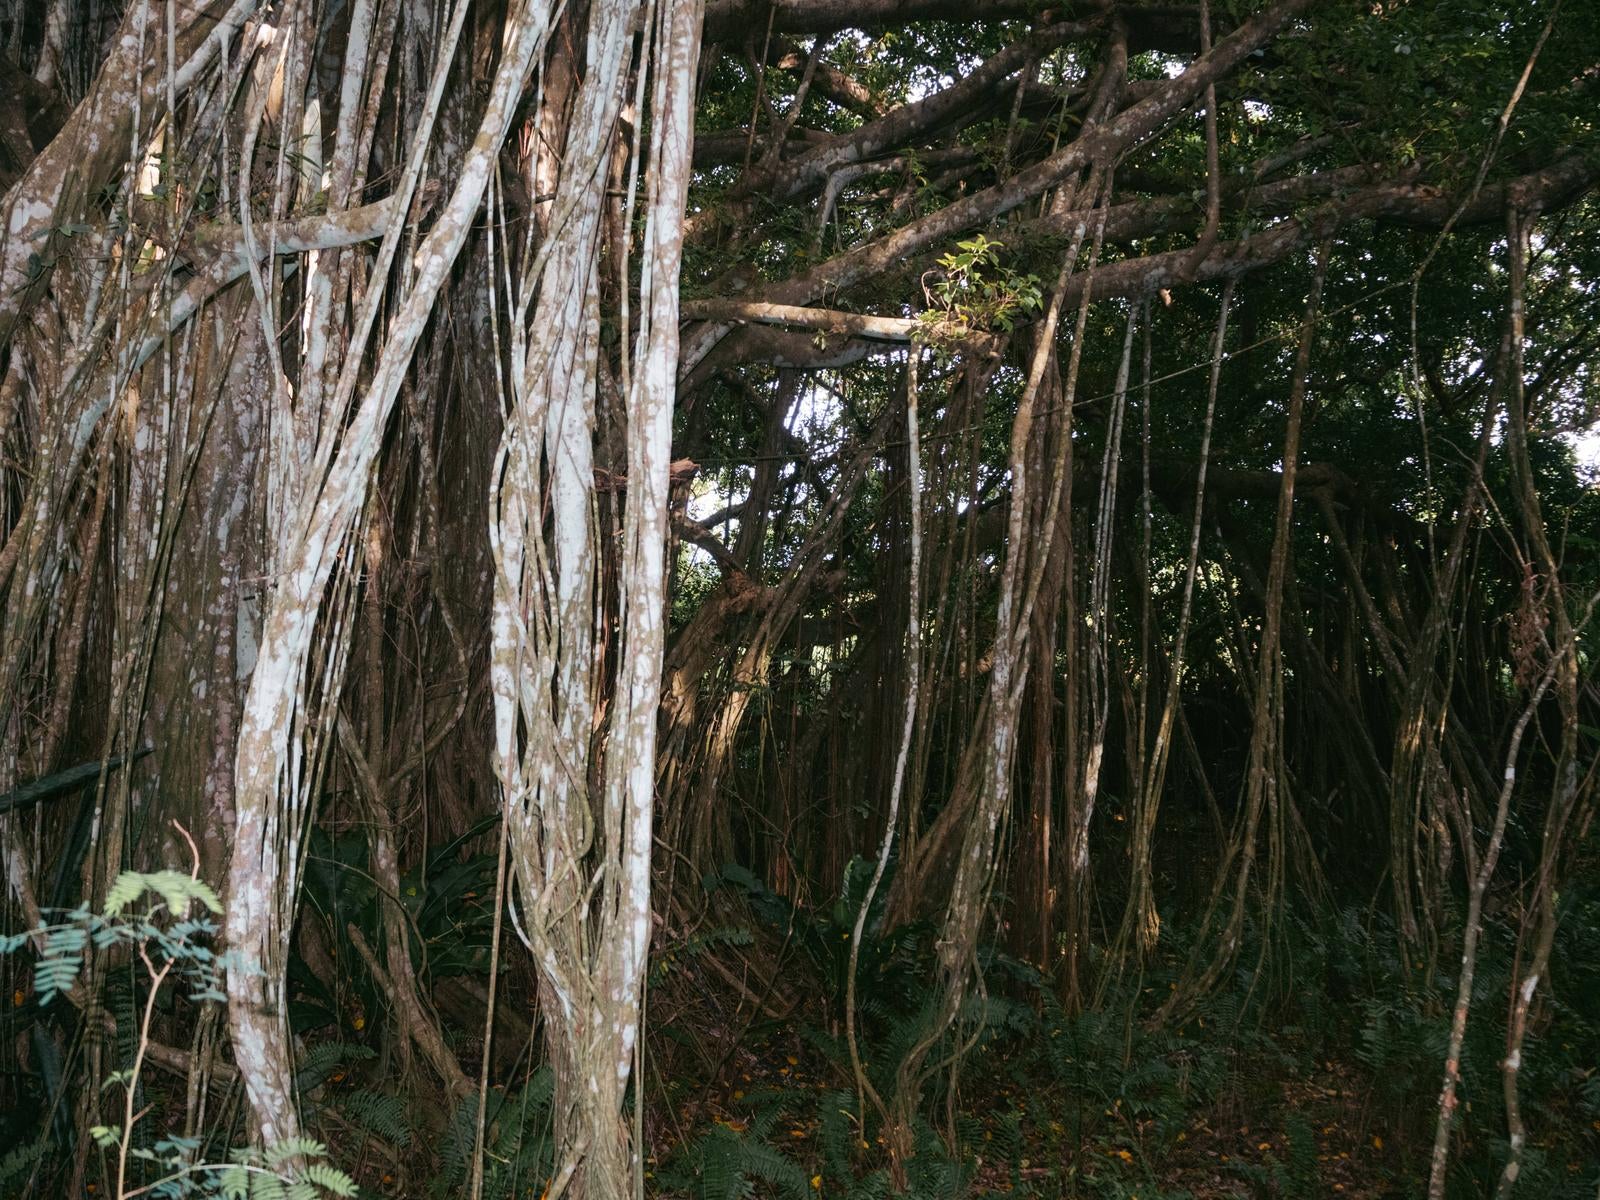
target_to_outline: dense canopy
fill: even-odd
[[[1594,1196],[1600,1184],[1600,863],[1594,827],[1600,754],[1600,6],[1575,0],[64,0],[0,0],[0,996],[0,1195],[871,1196]]]

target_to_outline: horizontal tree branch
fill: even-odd
[[[1527,207],[1543,208],[1569,201],[1600,181],[1600,164],[1576,158],[1487,189],[1466,205],[1427,186],[1413,183],[1377,185],[1325,204],[1311,212],[1283,220],[1262,231],[1230,243],[1221,243],[1198,265],[1190,263],[1192,248],[1118,261],[1097,267],[1091,279],[1094,299],[1147,296],[1192,280],[1219,279],[1272,265],[1307,244],[1334,235],[1341,226],[1355,220],[1380,220],[1437,228],[1459,208],[1463,211],[1457,226],[1495,218],[1509,201]],[[1068,283],[1067,299],[1078,299],[1091,277],[1082,274]]]
[[[816,330],[822,333],[864,337],[869,339],[901,343],[947,335],[975,349],[992,350],[997,344],[995,337],[986,333],[958,329],[921,319],[878,316],[828,309],[728,299],[686,300],[681,307],[684,319],[741,323],[748,322]]]
[[[1047,27],[1001,50],[955,83],[920,100],[897,107],[886,114],[803,154],[777,171],[770,190],[775,199],[786,199],[821,185],[831,171],[862,162],[950,123],[958,127],[982,115],[981,98],[1010,78],[1033,59],[1093,30],[1092,25],[1061,23]]]
[[[871,119],[883,114],[884,106],[868,87],[836,66],[820,61],[813,71],[812,90],[842,108],[852,111]],[[774,38],[768,62],[782,70],[803,71],[808,61],[808,52],[786,38]]]
[[[218,222],[197,231],[190,256],[195,272],[170,304],[161,308],[162,323],[147,333],[133,357],[132,368],[137,369],[157,351],[165,338],[195,314],[203,303],[248,273],[251,254],[240,225]],[[381,238],[394,219],[395,200],[390,198],[353,209],[299,218],[275,224],[267,223],[254,227],[256,259],[337,248]]]
[[[200,73],[234,38],[253,6],[253,0],[210,0],[209,4],[184,7],[185,23],[172,34],[180,66],[170,73],[141,55],[140,46],[163,45],[160,11],[147,5],[132,6],[123,18],[113,42],[115,48],[100,67],[94,85],[47,147],[33,160],[0,201],[0,345],[7,343],[22,315],[47,284],[62,228],[81,222],[103,186],[120,176],[128,158],[131,135],[140,143],[164,111],[167,85],[181,98]],[[141,114],[141,130],[131,130],[134,113]]]
[[[849,28],[871,29],[915,19],[938,19],[968,21],[989,21],[1030,17],[1037,9],[1036,0],[709,0],[704,13],[704,37],[708,42],[742,37],[755,30],[777,33],[826,34]]]
[[[1203,92],[1206,85],[1229,73],[1315,0],[1282,0],[1219,42],[1187,70],[1161,88],[1042,161],[985,190],[960,199],[865,246],[841,254],[768,289],[762,299],[784,304],[805,304],[886,270],[956,233],[985,224],[1029,202],[1095,162],[1104,162],[1153,134]],[[684,340],[679,371],[689,372],[727,332],[727,326],[706,325]]]
[[[920,20],[983,23],[1037,18],[1043,8],[1069,19],[1120,20],[1128,30],[1131,52],[1150,50],[1178,54],[1194,52],[1198,44],[1198,6],[1191,4],[1137,4],[1115,5],[1104,0],[1046,5],[1037,0],[709,0],[705,9],[704,34],[707,41],[741,39],[753,31],[770,31],[797,35],[830,34],[845,29],[873,30]]]

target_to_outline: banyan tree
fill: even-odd
[[[1297,938],[1353,912],[1433,1025],[1426,1119],[1413,1131],[1418,1186],[1441,1200],[1463,1146],[1496,1136],[1499,1195],[1537,1167],[1520,1066],[1573,994],[1559,947],[1594,893],[1600,516],[1594,363],[1600,355],[1600,10],[1576,1],[1063,0],[0,0],[0,828],[5,880],[5,1080],[20,1188],[133,1195],[234,1146],[265,1147],[261,1177],[343,1186],[308,1166],[382,1130],[330,1116],[321,1090],[341,1052],[416,1130],[471,1135],[443,1194],[617,1197],[663,1189],[646,1158],[676,1138],[675,1054],[715,1080],[755,1022],[813,1020],[854,1123],[848,1171],[914,1192],[934,1139],[958,1159],[962,1067],[987,1040],[996,997],[1025,973],[1047,1014],[1125,1013],[1126,1030],[1180,1029],[1232,988],[1245,1006],[1293,1004]],[[124,912],[135,871],[181,920],[214,899],[215,986],[174,995],[150,934],[56,937]],[[503,1099],[539,1072],[549,1096],[539,1179],[502,1180]],[[1476,1116],[1463,1113],[1463,1046],[1486,1021],[1504,1041]],[[447,1176],[436,1152],[386,1176],[405,1195]],[[903,949],[917,992],[892,1022],[881,998]],[[161,1129],[191,1141],[141,1156]],[[53,995],[37,964],[68,961]]]

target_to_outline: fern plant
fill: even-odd
[[[367,1089],[359,1089],[340,1098],[338,1105],[339,1111],[355,1125],[397,1148],[403,1149],[410,1145],[413,1137],[405,1101],[400,1097]]]
[[[38,1166],[46,1148],[45,1140],[37,1140],[16,1147],[0,1159],[0,1197],[21,1196]]]
[[[686,1145],[660,1174],[660,1183],[680,1189],[700,1200],[740,1200],[753,1194],[755,1180],[761,1180],[774,1186],[782,1195],[804,1198],[808,1193],[805,1172],[767,1142],[724,1124],[717,1124]]]
[[[311,1047],[299,1058],[295,1080],[296,1087],[303,1101],[312,1093],[337,1076],[350,1064],[375,1058],[377,1053],[367,1046],[356,1043],[333,1040],[319,1043]]]
[[[799,948],[828,999],[830,1012],[842,1012],[854,925],[865,900],[874,865],[857,855],[847,864],[838,895],[831,902],[812,908],[802,908],[770,890],[745,867],[731,863],[705,877],[703,887],[709,892],[724,888],[739,893],[751,912],[776,935]],[[928,998],[932,959],[931,927],[919,922],[888,928],[885,922],[890,875],[877,892],[863,932],[857,966],[862,1016],[870,1021],[917,1011]]]
[[[721,1121],[679,1148],[658,1173],[658,1183],[702,1200],[740,1200],[753,1194],[755,1182],[762,1181],[782,1195],[801,1199],[811,1193],[806,1172],[771,1144],[773,1130],[784,1109],[769,1096],[755,1100],[752,1116],[742,1129]]]
[[[485,1160],[484,1195],[490,1197],[521,1195],[532,1187],[535,1195],[553,1171],[555,1147],[550,1116],[554,1077],[548,1066],[539,1068],[519,1091],[490,1090],[485,1111]],[[441,1169],[430,1186],[433,1196],[457,1196],[469,1180],[476,1141],[478,1097],[472,1094],[460,1102],[452,1114],[440,1148]]]
[[[326,1148],[311,1139],[233,1152],[227,1163],[201,1161],[201,1139],[185,1137],[144,1138],[138,1124],[149,1109],[139,1102],[141,1074],[157,1001],[165,984],[185,981],[191,1002],[226,1002],[221,971],[252,969],[232,956],[219,956],[209,946],[223,907],[212,889],[197,877],[173,870],[121,873],[109,888],[101,914],[81,905],[38,927],[0,937],[0,955],[36,947],[32,984],[41,1009],[79,985],[89,947],[105,953],[122,947],[145,971],[143,1004],[137,1004],[133,987],[113,988],[107,998],[119,1009],[119,1033],[132,1033],[137,1039],[124,1048],[128,1065],[111,1073],[104,1084],[123,1090],[122,1121],[90,1127],[90,1137],[115,1161],[115,1196],[149,1195],[167,1200],[211,1195],[229,1200],[320,1200],[321,1196],[354,1197],[358,1190],[352,1178],[326,1160]],[[40,1164],[45,1144],[40,1141],[0,1161],[0,1194],[25,1172],[30,1179]]]

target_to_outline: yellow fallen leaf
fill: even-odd
[[[1374,1148],[1380,1151],[1383,1150],[1384,1146],[1383,1139],[1379,1135],[1374,1135],[1372,1139],[1372,1144]]]
[[[813,1176],[810,1181],[811,1187],[815,1190],[821,1190],[822,1176],[819,1174]]]

